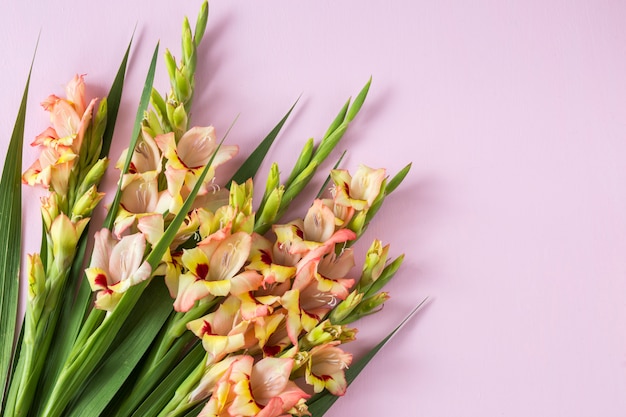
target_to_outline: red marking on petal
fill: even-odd
[[[264,355],[267,357],[272,357],[278,354],[281,350],[280,346],[267,346],[267,345],[263,347],[263,349]]]
[[[272,261],[272,259],[270,255],[267,251],[263,250],[260,251],[261,255],[261,260],[263,263],[267,265],[271,265]]]
[[[208,321],[204,320],[203,322],[203,326],[200,331],[200,336],[209,335],[215,335],[213,334],[211,325]]]
[[[296,234],[300,239],[304,239],[304,232],[299,227],[295,227]]]
[[[95,278],[94,280],[94,284],[97,286],[104,287],[102,288],[108,289],[108,283],[105,275],[103,274],[98,274]]]
[[[208,275],[209,267],[207,264],[198,264],[196,267],[195,274],[198,278],[199,279],[205,280],[206,279]]]

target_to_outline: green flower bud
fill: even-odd
[[[280,174],[278,164],[274,162],[271,167],[266,181],[266,185],[264,193],[258,210],[259,212],[263,211],[266,202],[270,195],[276,188],[280,186]]]
[[[164,58],[167,71],[170,79],[172,83],[174,82],[175,78],[175,74],[177,70],[176,62],[175,59],[169,50],[170,49],[166,49]]]
[[[300,342],[300,348],[303,350],[308,350],[314,347],[338,340],[342,332],[342,327],[337,325],[333,325],[330,320],[326,320],[320,323],[303,337]]]
[[[348,226],[349,229],[355,232],[357,236],[359,236],[363,233],[365,225],[366,218],[367,212],[365,211],[360,211],[352,218]]]
[[[172,85],[177,93],[177,99],[182,103],[184,103],[191,99],[192,93],[192,87],[190,82],[180,69],[176,69],[175,74]]]
[[[80,196],[84,194],[93,186],[98,184],[106,171],[109,161],[107,157],[100,159],[92,166],[83,179],[79,187],[78,187],[76,195]]]
[[[152,111],[147,111],[144,115],[144,124],[143,129],[148,131],[151,137],[154,137],[160,134],[163,134],[164,132],[162,125],[162,121],[156,111],[150,110]]]
[[[195,46],[192,37],[192,33],[189,21],[186,16],[183,21],[182,38],[182,43],[183,63],[184,61],[192,74],[195,67]]]
[[[102,199],[106,193],[98,193],[97,188],[94,184],[92,187],[88,189],[85,193],[79,196],[78,199],[74,205],[72,211],[72,221],[76,221],[86,217],[90,217],[93,211],[97,205]]]
[[[265,233],[276,220],[281,203],[285,187],[281,186],[274,189],[270,194],[262,210],[258,215],[255,225],[255,231],[261,234]]]
[[[188,116],[183,104],[180,104],[174,109],[171,121],[174,129],[181,132],[185,132],[187,130],[188,120]]]
[[[353,291],[347,297],[332,310],[329,317],[331,322],[335,324],[341,324],[345,318],[349,316],[352,311],[357,307],[363,298],[363,294],[357,291]]]
[[[286,183],[287,186],[296,178],[298,174],[304,170],[308,165],[310,163],[313,152],[314,146],[314,138],[309,138],[305,144],[298,158]]]
[[[251,179],[248,179],[245,183],[241,184],[237,184],[233,183],[230,188],[229,205],[245,215],[250,215],[252,212],[253,186],[253,183]]]
[[[35,254],[31,255],[28,255],[27,262],[28,286],[28,299],[31,304],[31,307],[35,309],[45,300],[45,273],[43,264],[39,254]]]
[[[78,230],[80,227],[80,233],[85,227],[81,225],[84,219],[75,224],[64,214],[60,214],[52,223],[49,234],[52,245],[52,251],[55,263],[58,271],[64,271],[71,266],[71,265],[80,235]]]
[[[355,321],[363,317],[380,311],[381,307],[390,297],[387,292],[381,292],[373,296],[362,301],[345,320],[346,323],[350,323]]]
[[[364,289],[369,287],[372,283],[378,279],[384,270],[388,255],[389,249],[389,244],[383,247],[381,241],[375,239],[366,254],[366,259],[364,263],[361,278],[358,284],[358,289]]]
[[[53,220],[59,216],[60,212],[57,196],[59,195],[53,192],[47,197],[41,198],[41,211],[45,230],[49,231],[51,227]]]
[[[206,29],[208,18],[208,1],[204,1],[199,12],[195,28],[194,36],[194,40],[196,47],[199,45],[204,35]]]

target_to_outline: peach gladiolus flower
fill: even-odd
[[[293,365],[293,360],[288,358],[265,358],[254,364],[254,358],[250,356],[241,356],[231,364],[229,369],[216,384],[210,400],[198,417],[225,417],[230,416],[253,417],[276,417],[288,415],[293,408],[310,396],[289,379]]]
[[[313,385],[315,393],[320,392],[325,388],[334,395],[339,396],[344,395],[347,388],[347,382],[345,376],[345,371],[352,362],[352,355],[345,352],[337,346],[340,342],[332,342],[330,343],[317,346],[311,349],[309,359],[306,366],[305,377],[307,383]]]
[[[39,157],[24,173],[22,177],[22,182],[31,186],[40,185],[46,188],[51,188],[60,195],[67,195],[69,178],[74,161],[78,157],[69,147],[63,146],[59,146],[55,148],[48,147],[43,149]]]
[[[50,120],[53,125],[37,136],[32,145],[40,145],[55,148],[60,145],[63,146],[69,146],[76,154],[80,151],[86,130],[91,120],[94,107],[97,99],[92,99],[87,107],[85,106],[84,91],[84,80],[82,75],[75,75],[66,88],[67,99],[62,99],[55,95],[51,95],[41,103],[45,110],[50,112]]]
[[[177,287],[177,296],[173,307],[178,311],[188,311],[196,301],[209,295],[224,296],[230,293],[237,294],[255,290],[262,284],[263,276],[252,270],[240,272],[248,258],[252,241],[250,235],[244,232],[238,232],[220,239],[213,239],[201,242],[196,248],[185,250],[182,256],[182,263],[188,271],[180,276],[177,283],[168,283],[168,286]]]
[[[361,164],[355,173],[352,177],[347,170],[331,170],[331,176],[335,184],[335,200],[337,204],[353,207],[356,210],[365,210],[370,207],[378,195],[385,176],[385,169],[373,169]]]
[[[33,186],[38,185],[51,189],[63,196],[67,195],[67,190],[70,172],[82,146],[84,135],[91,121],[94,106],[97,100],[93,99],[85,108],[83,76],[76,75],[66,88],[67,99],[62,99],[53,94],[41,103],[44,109],[50,112],[50,119],[52,125],[39,134],[31,145],[43,147],[41,155],[25,172],[22,178],[23,183]]]
[[[223,145],[218,149],[214,127],[193,127],[183,135],[177,143],[173,132],[156,136],[155,141],[167,160],[165,173],[168,181],[168,190],[175,200],[182,194],[185,194],[194,187],[197,180],[206,165],[217,151],[199,194],[202,195],[208,192],[210,182],[215,174],[215,168],[234,157],[238,151],[238,146],[230,145]]]
[[[149,278],[152,271],[150,265],[142,259],[146,245],[145,239],[141,233],[126,236],[118,241],[106,227],[95,233],[95,244],[90,267],[85,272],[92,290],[97,291],[96,300],[96,308],[112,311],[120,300],[123,293],[133,286]]]

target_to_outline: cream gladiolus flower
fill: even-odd
[[[355,173],[352,177],[347,170],[331,170],[331,176],[335,184],[335,200],[337,204],[353,207],[356,210],[365,210],[370,207],[378,195],[385,176],[385,169],[373,169],[361,164]]]
[[[111,311],[115,308],[123,293],[133,286],[149,278],[152,272],[149,264],[143,260],[146,243],[144,236],[140,233],[127,236],[118,241],[108,229],[102,229],[95,234],[95,244],[90,267],[85,272],[92,290],[97,292],[96,297],[96,308]]]

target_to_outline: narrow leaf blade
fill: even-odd
[[[426,299],[419,303],[403,321],[393,330],[378,344],[356,363],[352,365],[346,370],[345,374],[348,385],[352,383],[365,367],[374,357],[389,341],[416,313],[424,304],[428,300]],[[325,391],[312,399],[308,406],[309,412],[311,412],[312,416],[317,417],[324,415],[331,407],[339,397],[333,395],[326,391]]]
[[[4,398],[10,381],[15,339],[18,319],[19,280],[21,237],[21,191],[22,151],[28,91],[32,72],[33,62],[31,64],[18,113],[10,141],[0,182],[0,240],[0,277],[2,281],[0,287],[0,341],[0,412],[4,402]]]
[[[255,149],[229,181],[227,187],[233,182],[240,184],[255,176],[261,164],[278,134],[287,120],[299,100],[299,97],[286,114],[281,120]]]
[[[150,99],[156,68],[157,57],[158,57],[159,44],[157,44],[154,50],[150,66],[146,79],[137,112],[129,147],[129,149],[122,173],[126,173],[130,166],[132,155],[132,150],[134,149],[138,139],[144,114],[147,109]],[[115,219],[121,198],[121,182],[120,182],[110,209],[104,222],[103,227],[111,228]]]

